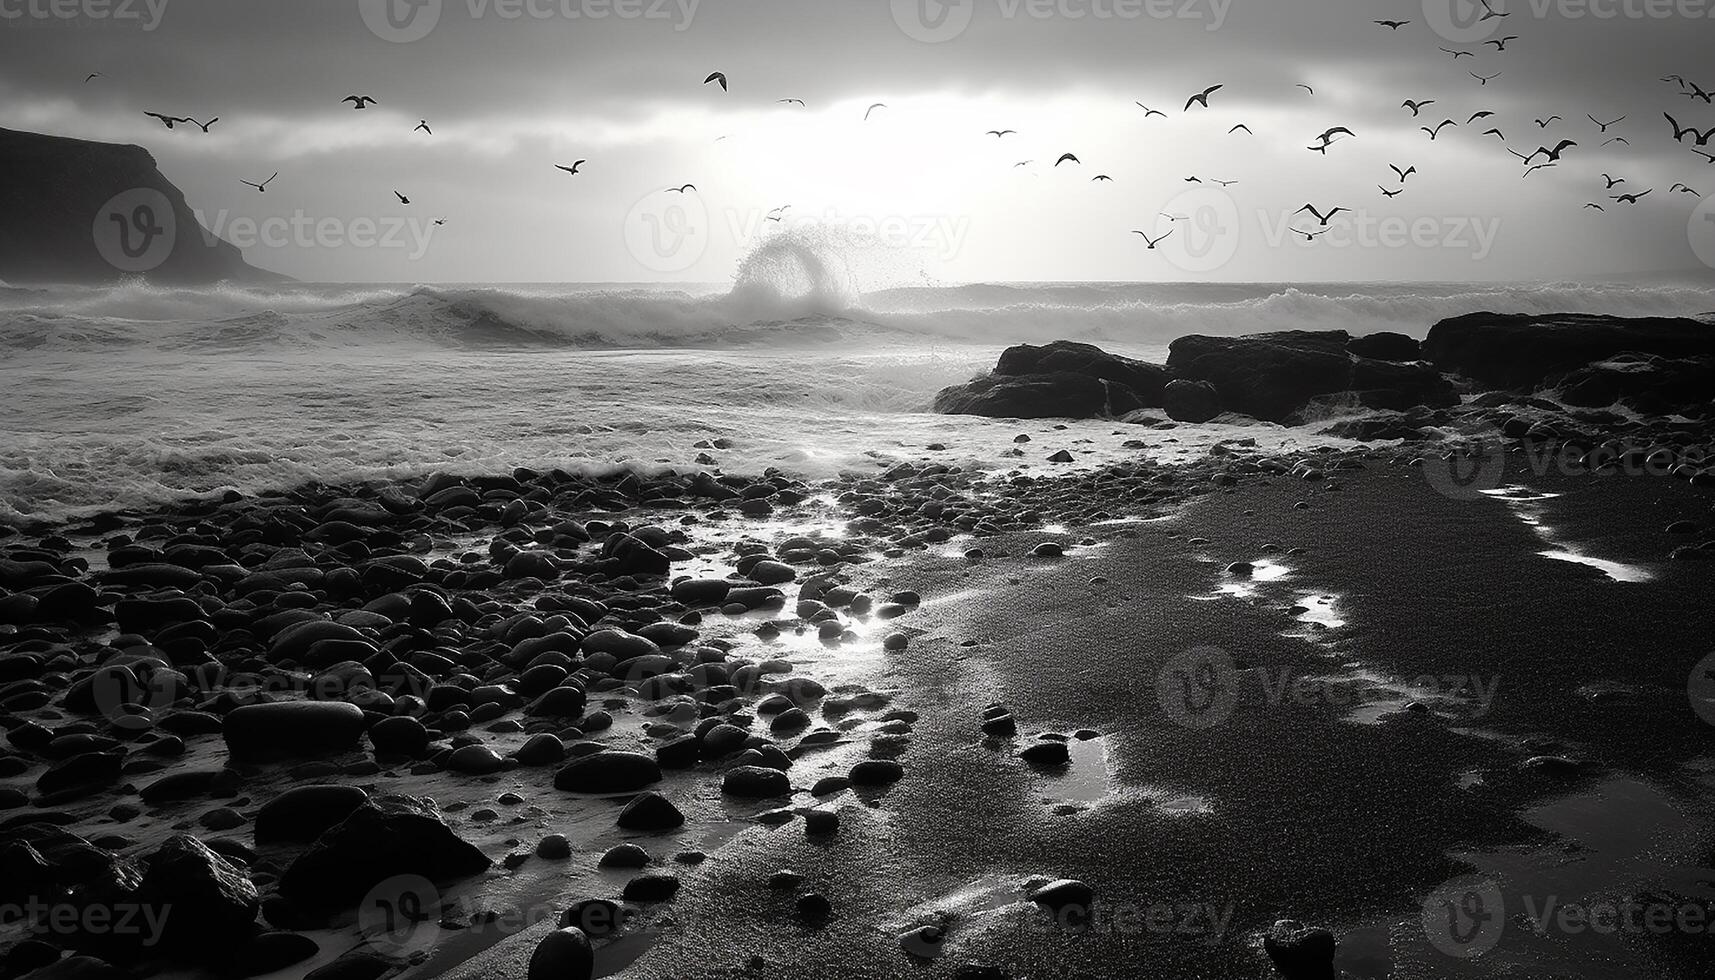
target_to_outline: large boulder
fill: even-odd
[[[933,408],[936,413],[1020,419],[1117,417],[1143,407],[1134,392],[1126,386],[1087,375],[1070,372],[1021,375],[990,375],[943,389],[935,398]]]
[[[260,905],[259,892],[247,873],[188,834],[175,834],[145,859],[147,866],[135,899],[144,906],[171,911],[160,922],[159,950],[187,960],[223,964],[234,949],[247,942],[257,933],[256,914]]]
[[[1422,345],[1423,354],[1444,371],[1457,373],[1495,388],[1534,389],[1549,379],[1626,352],[1669,358],[1715,358],[1715,325],[1700,319],[1652,317],[1630,318],[1583,314],[1499,314],[1483,312],[1443,320],[1432,327]]]
[[[1643,353],[1627,352],[1583,367],[1549,383],[1561,402],[1576,407],[1603,408],[1620,402],[1647,414],[1689,413],[1709,409],[1715,388],[1715,359],[1667,358]]]
[[[407,796],[378,796],[363,803],[341,822],[325,832],[287,868],[279,883],[280,892],[300,909],[328,914],[353,907],[374,886],[396,875],[417,875],[437,883],[486,871],[492,861],[475,846],[459,837],[446,823],[431,801]]]
[[[1423,356],[1419,342],[1410,336],[1393,332],[1379,332],[1352,338],[1347,345],[1348,352],[1359,357],[1390,361],[1406,362],[1419,360]]]
[[[365,729],[366,719],[361,709],[348,702],[283,701],[240,706],[229,712],[223,719],[223,735],[230,754],[236,758],[255,759],[289,757],[316,757],[354,748]]]
[[[1353,358],[1345,351],[1350,338],[1345,331],[1296,331],[1237,337],[1185,336],[1172,342],[1167,366],[1176,379],[1208,382],[1218,389],[1224,408],[1267,421],[1280,422],[1317,395],[1351,390]]]
[[[1173,380],[1164,389],[1163,406],[1168,417],[1175,421],[1189,423],[1205,423],[1221,414],[1221,401],[1219,393],[1212,384],[1203,381]]]
[[[1122,385],[1130,389],[1145,407],[1160,407],[1163,389],[1169,380],[1168,370],[1162,366],[1110,353],[1090,344],[1068,341],[1056,341],[1041,346],[1022,344],[1008,348],[1000,355],[993,373],[1004,376],[1040,375],[1064,372],[1085,375]]]

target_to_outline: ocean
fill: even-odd
[[[592,472],[694,465],[700,453],[730,473],[776,468],[810,478],[874,470],[938,444],[947,461],[995,468],[1017,464],[1016,424],[932,415],[935,391],[986,370],[1007,344],[1072,338],[1159,362],[1176,336],[1295,329],[1393,330],[1420,337],[1440,318],[1476,311],[1691,315],[1715,310],[1715,288],[1610,283],[1478,284],[1162,284],[1074,283],[920,284],[860,292],[846,275],[741,272],[734,283],[687,286],[585,285],[317,285],[176,289],[137,283],[100,287],[0,288],[0,521],[55,520],[233,490],[252,493],[300,484],[532,467]],[[1230,426],[1161,431],[1090,421],[1062,429],[1038,422],[1022,430],[1056,432],[1084,460],[1100,459],[1138,438],[1159,454],[1183,453],[1233,433]],[[1307,429],[1264,433],[1286,447],[1318,441]]]

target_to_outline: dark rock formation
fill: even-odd
[[[1715,325],[1691,318],[1629,318],[1580,314],[1545,315],[1476,313],[1440,321],[1432,327],[1422,345],[1423,354],[1444,371],[1460,374],[1493,388],[1536,388],[1554,377],[1576,371],[1596,362],[1629,352],[1667,358],[1715,358]]]
[[[381,796],[366,801],[324,834],[289,866],[280,881],[280,890],[295,906],[307,911],[334,912],[354,906],[373,886],[395,875],[419,875],[431,881],[443,881],[479,873],[491,866],[490,858],[449,828],[431,802],[407,796]]]
[[[1090,344],[1058,341],[1042,346],[1024,344],[1005,349],[992,374],[942,390],[937,396],[933,407],[938,413],[1017,418],[1115,418],[1143,407],[1159,407],[1168,377],[1164,367],[1108,353]]]
[[[11,283],[65,282],[86,283],[112,281],[133,275],[171,283],[212,283],[222,281],[279,281],[285,278],[247,265],[238,249],[203,228],[180,190],[159,171],[152,156],[139,146],[101,143],[0,129],[0,214],[0,278]]]
[[[1122,385],[1132,390],[1144,407],[1160,407],[1163,388],[1170,379],[1167,370],[1162,366],[1110,353],[1090,344],[1068,341],[1056,341],[1042,346],[1023,344],[1014,346],[1003,351],[994,370],[996,375],[1015,376],[1049,374],[1063,372],[1086,375]]]
[[[1171,345],[1168,366],[1175,378],[1208,382],[1219,392],[1222,408],[1266,421],[1292,423],[1297,413],[1318,397],[1352,392],[1355,404],[1373,408],[1401,410],[1418,405],[1443,407],[1458,403],[1457,391],[1432,366],[1352,356],[1347,350],[1352,338],[1343,331],[1293,331],[1228,338],[1194,335],[1180,338]]]
[[[1379,332],[1351,339],[1347,345],[1348,352],[1360,357],[1380,360],[1405,362],[1419,360],[1423,357],[1419,342],[1409,336],[1392,332]]]
[[[1205,423],[1221,414],[1221,397],[1212,384],[1199,381],[1173,380],[1164,389],[1163,406],[1168,417],[1174,421],[1190,423]]]

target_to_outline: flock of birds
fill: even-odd
[[[1448,130],[1486,125],[1479,137],[1492,137],[1523,165],[1522,177],[1560,166],[1581,143],[1566,136],[1547,146],[1547,130],[1567,121],[1558,113],[1530,120],[1545,140],[1528,153],[1513,148],[1491,109],[1476,109],[1461,122],[1452,116],[1419,128],[1433,144]],[[1674,140],[1715,166],[1714,127],[1702,130],[1683,124],[1672,112],[1662,112]],[[1603,173],[1605,204],[1590,200],[1582,208],[1605,213],[1611,205],[1635,206],[1656,189],[1614,191],[1628,179]],[[1323,209],[1307,203],[1292,214],[1307,215],[1317,223],[1309,228],[1289,228],[1309,241],[1329,232],[1334,217],[1354,210],[1341,204]],[[1326,158],[1336,146],[1359,137],[1350,127],[1334,126],[1314,136],[1307,150]],[[1613,130],[1630,117],[1628,113],[1606,121],[1585,113],[1603,147],[1632,144],[1628,136]],[[1667,75],[1659,81],[1677,87],[1677,94],[1697,103],[1715,104],[1715,94],[1680,75]],[[1216,83],[1190,95],[1179,112],[1186,114],[1212,110],[1211,99],[1228,86]],[[196,127],[206,134],[221,119],[217,116],[205,122],[189,117],[151,111],[144,113],[171,130],[183,123]],[[1418,167],[1389,164],[1397,186],[1375,185],[1388,201],[1405,193],[1407,178],[1419,173]],[[1415,119],[1433,120],[1423,111],[1441,103],[1437,98],[1405,99],[1399,106]],[[357,112],[381,103],[373,95],[351,94],[340,101]],[[1515,33],[1483,41],[1499,55],[1524,38]],[[731,84],[726,73],[715,70],[701,83],[727,93]],[[1156,237],[1141,230],[1132,230],[1153,250],[1174,232],[1172,227]],[[1414,23],[1409,20],[1373,20],[1379,28],[1396,33]],[[580,158],[569,165],[554,163],[555,168],[571,176],[579,175],[589,160]],[[1168,117],[1168,112],[1136,101],[1145,121]],[[1701,193],[1686,182],[1676,181],[1667,193],[1702,197]],[[1019,134],[1014,128],[989,129],[983,134],[1001,142]],[[1084,165],[1076,153],[1064,152],[1055,160],[1054,167]],[[1438,49],[1454,60],[1477,57],[1473,51],[1442,46]],[[279,177],[278,171],[264,181],[240,180],[261,194]],[[1251,126],[1241,120],[1226,130],[1226,134],[1256,136]],[[1504,74],[1467,72],[1484,87]],[[1485,20],[1510,17],[1482,0]],[[877,102],[866,107],[862,119],[867,122],[888,104]],[[681,194],[698,192],[695,184],[688,183],[664,189]],[[767,212],[767,221],[781,221],[790,204]],[[428,120],[423,118],[411,132],[434,136]],[[775,103],[805,108],[802,98],[780,98]],[[1161,212],[1160,217],[1172,223],[1187,220],[1187,215]],[[395,188],[394,194],[401,206],[411,205],[410,197]],[[1090,181],[1111,183],[1115,179],[1107,173],[1096,173]],[[1238,182],[1210,178],[1208,182],[1225,188]],[[1311,99],[1317,95],[1313,86],[1297,83]],[[1186,183],[1203,184],[1204,178],[1194,175],[1183,178]],[[93,71],[83,79],[86,84],[105,75]],[[1015,169],[1033,165],[1034,159],[1015,162]],[[437,225],[445,224],[445,217],[434,220]]]

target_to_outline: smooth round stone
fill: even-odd
[[[563,860],[570,857],[571,851],[568,839],[562,834],[552,834],[543,838],[537,845],[535,852],[538,857],[553,860]]]
[[[775,769],[759,766],[741,766],[728,770],[723,778],[722,791],[726,795],[750,798],[760,798],[787,795],[790,791],[790,783],[785,773]]]
[[[594,972],[595,957],[588,938],[582,930],[574,926],[566,926],[548,934],[537,946],[529,961],[526,980],[590,980]]]
[[[604,854],[598,863],[600,867],[621,868],[641,868],[650,863],[651,857],[642,847],[634,843],[623,843],[613,847]]]
[[[331,827],[341,822],[368,799],[368,794],[360,787],[341,785],[307,785],[288,789],[264,805],[257,813],[254,831],[256,842],[261,843],[279,841],[309,842],[314,840]]]
[[[361,709],[354,705],[343,702],[287,701],[240,706],[224,717],[223,735],[230,754],[245,757],[315,757],[351,749],[365,730],[366,720]]]
[[[1036,766],[1055,766],[1067,764],[1070,758],[1068,746],[1062,741],[1043,741],[1028,746],[1019,752],[1019,757],[1028,764]]]
[[[851,785],[862,786],[870,786],[889,785],[903,779],[904,769],[899,763],[888,760],[871,759],[857,763],[850,772]]]
[[[454,751],[448,759],[446,765],[448,769],[469,775],[489,775],[502,771],[506,766],[506,760],[488,745],[474,744],[464,746]]]
[[[370,727],[368,735],[377,754],[417,757],[426,752],[430,739],[428,731],[418,719],[405,716],[396,716],[380,720]]]
[[[675,829],[683,825],[685,821],[683,814],[674,804],[659,793],[649,792],[638,795],[621,810],[616,824],[623,829],[645,832],[658,832]]]
[[[636,792],[661,779],[661,769],[654,759],[641,753],[618,751],[603,751],[576,759],[561,768],[555,775],[555,788],[565,791],[602,794]]]
[[[516,757],[523,766],[543,766],[556,764],[562,762],[565,756],[565,746],[562,740],[553,733],[543,732],[531,737],[516,751]]]

